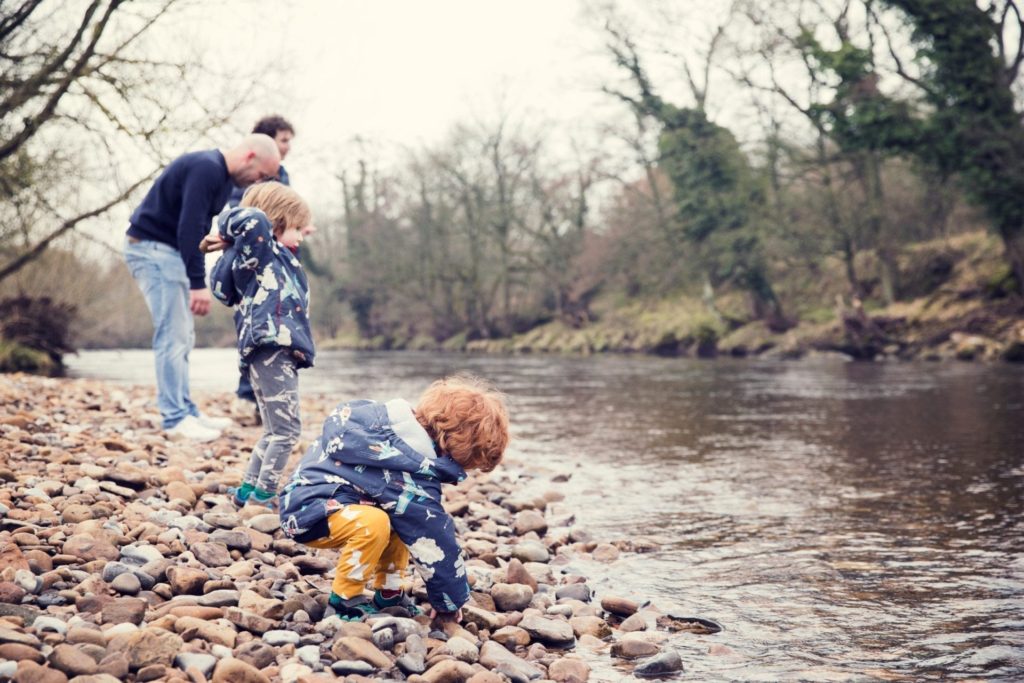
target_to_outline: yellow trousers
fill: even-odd
[[[408,549],[391,529],[388,515],[378,507],[352,504],[328,516],[329,536],[307,543],[311,547],[322,549],[342,549],[331,590],[341,597],[347,599],[361,594],[366,584],[371,581],[373,589],[399,590],[409,559]]]

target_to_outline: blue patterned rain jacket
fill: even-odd
[[[308,315],[309,295],[307,278],[301,265],[293,253],[274,239],[269,218],[259,209],[238,207],[222,213],[217,221],[220,237],[231,244],[214,266],[210,277],[212,294],[225,305],[237,306],[235,320],[241,366],[245,367],[250,356],[259,347],[289,348],[299,369],[313,365],[314,349]]]
[[[282,528],[287,535],[303,543],[328,536],[327,517],[348,504],[366,504],[378,506],[388,514],[392,529],[408,548],[426,584],[429,602],[438,611],[453,612],[468,601],[469,591],[462,552],[457,540],[454,521],[442,507],[442,483],[457,483],[466,477],[465,470],[448,455],[438,455],[428,434],[417,421],[409,403],[399,398],[383,403],[361,400],[340,404],[326,419],[321,436],[306,452],[290,481],[280,494]]]

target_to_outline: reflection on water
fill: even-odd
[[[704,680],[822,680],[1021,679],[1024,671],[1024,368],[1009,366],[809,363],[706,362],[645,358],[498,357],[402,353],[325,352],[318,357],[318,368],[302,374],[302,390],[345,397],[415,397],[430,379],[462,368],[488,377],[509,394],[516,438],[511,456],[539,473],[537,487],[564,487],[567,507],[599,539],[654,535],[665,542],[657,553],[623,557],[613,565],[580,565],[599,590],[637,596],[720,621],[727,630],[715,636],[676,635],[688,677]],[[151,356],[145,352],[91,352],[72,362],[73,373],[132,382],[152,382]],[[199,350],[193,360],[194,388],[222,391],[232,388],[234,361],[230,350]],[[632,680],[603,659],[595,664],[593,680]],[[574,473],[568,484],[551,484],[548,475],[559,469]]]

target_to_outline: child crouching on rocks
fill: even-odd
[[[264,430],[253,450],[241,486],[230,490],[235,503],[241,507],[251,500],[261,504],[269,503],[276,495],[280,478],[301,431],[298,390],[298,369],[313,365],[314,351],[308,315],[309,295],[307,278],[295,254],[304,237],[315,231],[309,206],[293,189],[276,182],[265,182],[254,186],[247,191],[238,207],[222,214],[214,231],[204,239],[200,247],[203,251],[226,250],[211,272],[211,291],[217,299],[228,306],[236,306],[239,314],[235,316],[241,369],[248,368]]]
[[[509,439],[507,412],[502,395],[478,378],[458,375],[431,383],[415,407],[400,398],[381,403],[362,399],[341,404],[326,419],[321,436],[307,451],[282,494],[280,516],[286,535],[313,548],[340,548],[340,556],[328,603],[345,620],[357,619],[387,607],[402,606],[414,614],[419,612],[402,590],[401,581],[411,553],[425,582],[433,619],[459,622],[470,593],[462,553],[456,537],[454,520],[443,510],[441,484],[463,481],[468,468],[491,472],[500,462]],[[375,590],[372,599],[362,595],[368,581]]]

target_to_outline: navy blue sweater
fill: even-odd
[[[131,217],[127,235],[138,239],[159,241],[178,249],[184,262],[191,289],[205,289],[205,259],[198,246],[202,238],[210,229],[211,221],[223,208],[231,191],[232,183],[224,157],[219,150],[213,149],[184,154],[173,161],[163,170]]]

